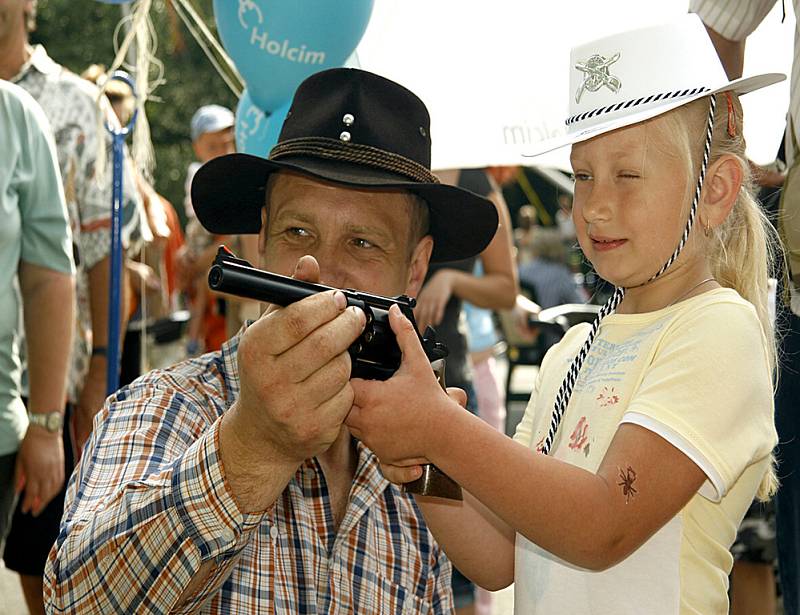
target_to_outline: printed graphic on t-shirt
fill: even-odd
[[[619,395],[615,393],[615,387],[606,387],[605,385],[595,399],[599,402],[599,407],[606,407],[615,405],[619,403],[620,399]]]
[[[664,326],[664,321],[656,323],[637,332],[621,343],[614,343],[598,337],[594,342],[581,370],[574,389],[575,393],[586,391],[593,393],[598,386],[623,381],[625,377],[627,365],[636,360],[642,342]]]
[[[585,416],[581,416],[570,436],[570,440],[568,445],[571,450],[576,451],[583,451],[588,457],[589,449],[589,439],[588,435],[589,425]]]

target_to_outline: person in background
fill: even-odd
[[[776,599],[773,566],[775,543],[785,615],[800,615],[800,471],[800,376],[800,148],[800,49],[797,18],[800,8],[800,2],[794,0],[795,32],[789,106],[783,149],[788,172],[786,176],[751,164],[755,180],[762,187],[783,186],[775,222],[785,247],[784,255],[789,277],[786,281],[779,275],[776,306],[780,345],[775,394],[776,424],[779,438],[776,453],[780,486],[774,501],[774,522],[770,528],[772,502],[765,510],[758,504],[747,514],[746,525],[751,529],[741,538],[750,539],[775,532],[774,544],[757,538],[753,549],[747,549],[747,541],[738,545],[745,553],[734,565],[732,583],[732,614],[773,612]],[[701,18],[729,78],[738,78],[743,74],[746,39],[759,25],[775,5],[775,0],[690,0],[689,9]]]
[[[497,372],[496,351],[500,338],[495,327],[492,310],[477,307],[468,302],[463,302],[463,309],[467,330],[468,354],[478,416],[500,432],[505,433],[506,416],[505,393],[501,385]],[[492,615],[493,596],[490,592],[480,587],[475,587],[475,615]],[[474,273],[478,278],[482,273],[481,261],[477,260]]]
[[[533,234],[538,225],[538,215],[534,206],[528,204],[520,207],[517,216],[517,225],[514,231],[514,242],[516,249],[516,260],[518,264],[524,263],[528,261],[532,258],[533,240]]]
[[[513,305],[518,291],[516,272],[514,265],[510,218],[502,193],[491,175],[484,169],[461,169],[437,172],[441,182],[457,186],[489,199],[494,203],[500,221],[498,230],[491,242],[479,256],[483,267],[482,276],[475,275],[474,268],[477,257],[451,262],[434,263],[429,267],[426,279],[417,299],[417,305],[414,312],[419,331],[423,332],[428,325],[433,326],[448,349],[445,373],[445,381],[448,386],[457,387],[467,391],[467,409],[474,413],[478,412],[477,398],[473,385],[467,345],[467,327],[462,311],[463,302],[468,301],[479,307],[487,309],[507,309]],[[470,615],[474,612],[475,586],[455,568],[453,574],[453,589],[457,615]],[[488,595],[481,600],[487,603]]]
[[[63,418],[66,394],[66,383],[74,315],[74,265],[72,259],[72,241],[55,148],[47,119],[38,104],[22,89],[0,79],[0,211],[3,221],[0,231],[0,557],[3,549],[17,497],[24,488],[19,510],[24,514],[38,516],[62,488],[64,480]],[[26,403],[21,383],[23,367],[20,355],[20,307],[26,332],[29,391]]]
[[[80,451],[92,428],[92,421],[106,398],[110,263],[113,153],[110,134],[98,121],[98,112],[112,125],[119,125],[107,101],[92,84],[56,63],[41,45],[28,45],[29,32],[35,29],[36,0],[6,0],[0,4],[0,76],[25,89],[41,106],[53,131],[71,229],[73,256],[76,268],[76,296],[75,327],[68,379],[68,401],[65,422],[75,438],[65,452],[65,476],[72,473],[72,451]],[[7,540],[4,559],[7,567],[20,573],[24,592],[30,610],[35,613],[42,612],[42,575],[47,554],[57,534],[62,511],[63,491],[36,517],[25,513],[17,506]],[[127,255],[136,251],[145,221],[134,179],[133,167],[126,151],[125,158],[122,241]],[[125,332],[127,313],[121,308],[119,332]],[[98,156],[104,156],[105,175],[97,175]]]
[[[587,299],[581,293],[567,264],[567,247],[558,228],[535,227],[531,240],[532,259],[518,266],[518,273],[521,288],[529,293],[531,298],[543,308],[547,308],[566,303],[583,303]]]
[[[140,252],[125,261],[129,286],[127,295],[130,299],[126,307],[129,318],[120,361],[120,386],[126,385],[141,374],[143,359],[143,320],[165,316],[173,309],[174,273],[171,281],[169,273],[174,271],[177,250],[183,243],[183,234],[172,204],[155,191],[151,183],[146,180],[138,169],[134,169],[136,184],[147,218],[147,222]],[[112,79],[103,84],[98,81],[107,79],[104,65],[91,64],[80,76],[96,85],[105,85],[103,91],[121,125],[128,126],[136,104],[130,85],[120,80]]]
[[[192,204],[190,191],[191,183],[196,172],[204,163],[214,158],[235,152],[234,127],[235,119],[232,111],[219,105],[206,105],[198,109],[193,116],[190,124],[192,144],[197,160],[191,163],[187,172],[185,206],[187,218],[185,244],[179,255],[179,265],[184,285],[189,295],[191,317],[187,345],[187,355],[192,356],[204,351],[218,350],[227,338],[226,317],[226,300],[207,289],[206,275],[219,245],[230,241],[230,237],[216,236],[207,232],[198,221]]]

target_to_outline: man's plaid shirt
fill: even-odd
[[[151,372],[111,397],[95,421],[95,431],[69,484],[60,534],[50,554],[45,573],[45,600],[51,613],[283,613],[300,614],[342,613],[387,614],[452,612],[451,566],[431,535],[413,499],[382,478],[375,455],[358,443],[358,465],[345,516],[336,531],[326,482],[317,459],[306,460],[272,508],[262,514],[242,514],[227,489],[218,449],[219,418],[238,396],[237,336],[225,344],[221,352],[208,354],[165,370]],[[216,564],[205,585],[183,605],[175,604],[202,563],[211,560]]]

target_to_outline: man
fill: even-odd
[[[192,181],[198,169],[206,162],[214,158],[235,152],[235,141],[234,132],[235,116],[231,110],[220,105],[212,104],[203,106],[197,109],[191,119],[190,126],[190,134],[192,145],[197,161],[191,163],[188,168],[186,177],[184,206],[187,218],[192,220],[195,216],[190,194]]]
[[[25,495],[20,505],[22,510],[37,515],[61,489],[64,477],[62,435],[63,410],[73,317],[74,281],[70,231],[54,146],[47,121],[39,106],[23,89],[0,80],[0,211],[4,220],[0,240],[0,553],[3,548],[19,483],[25,484]],[[27,403],[30,421],[26,416],[21,383],[22,368],[19,352],[19,298],[23,309],[28,351],[30,392]]]
[[[230,238],[215,236],[204,229],[196,217],[191,198],[191,183],[198,169],[206,162],[214,158],[233,153],[235,149],[233,112],[219,105],[204,105],[193,114],[190,125],[192,147],[197,159],[189,165],[186,178],[184,207],[187,215],[186,242],[179,256],[180,272],[191,297],[191,312],[187,348],[187,356],[194,356],[204,351],[219,350],[223,342],[237,331],[241,323],[230,331],[226,331],[227,304],[223,298],[210,293],[205,278],[219,243],[229,243]]]
[[[345,309],[342,295],[326,291],[282,309],[272,309],[224,345],[222,350],[144,377],[108,400],[69,489],[67,511],[47,568],[46,599],[52,610],[87,613],[146,611],[224,613],[450,613],[450,567],[411,498],[383,478],[373,453],[352,439],[343,422],[353,402],[348,349],[363,329],[365,318],[360,309]],[[240,154],[216,158],[199,170],[191,190],[198,217],[212,234],[258,233],[262,267],[308,281],[386,295],[417,294],[430,260],[456,260],[478,253],[489,243],[498,225],[493,203],[464,190],[438,183],[430,171],[429,117],[423,103],[408,90],[376,75],[353,69],[334,69],[311,76],[298,89],[277,145],[268,160]]]
[[[98,122],[98,93],[95,87],[51,60],[42,46],[28,46],[28,34],[35,27],[36,0],[3,0],[0,4],[0,78],[12,81],[27,91],[43,108],[54,134],[73,239],[74,258],[77,269],[76,286],[77,306],[74,338],[68,382],[68,401],[73,405],[64,419],[74,426],[75,440],[65,451],[65,476],[71,473],[72,449],[79,450],[88,436],[94,415],[100,408],[106,396],[106,358],[110,272],[109,261],[112,182],[111,136]],[[20,573],[29,610],[42,613],[42,575],[47,554],[58,532],[58,525],[62,512],[63,490],[36,519],[19,509],[15,513],[4,556],[7,567]],[[130,163],[126,162],[123,213],[123,243],[133,243],[139,231],[139,200]],[[98,177],[96,171],[99,151],[107,156],[104,177]],[[117,122],[104,96],[100,101],[107,121]]]
[[[800,377],[800,240],[800,112],[800,47],[796,31],[785,144],[786,163],[789,169],[785,180],[775,173],[764,173],[757,169],[755,179],[763,188],[784,185],[776,220],[784,246],[786,263],[790,278],[787,289],[780,292],[776,303],[781,347],[775,399],[775,417],[779,440],[776,451],[780,487],[775,499],[775,537],[785,615],[800,615],[800,473],[797,469],[800,462]],[[746,40],[771,10],[776,0],[691,0],[689,9],[703,20],[729,78],[742,76]],[[775,612],[775,587],[773,576],[774,553],[765,557],[757,550],[750,561],[738,560],[734,568],[732,582],[732,613]],[[800,9],[800,1],[795,0],[793,4],[796,18]],[[758,526],[760,514],[753,521]],[[764,529],[754,535],[765,534]]]

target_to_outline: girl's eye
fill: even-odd
[[[624,172],[619,174],[619,177],[627,179],[639,179],[642,177],[641,176],[635,173]]]
[[[581,172],[577,172],[573,174],[573,181],[577,182],[588,181],[591,179],[591,175],[587,173]]]

